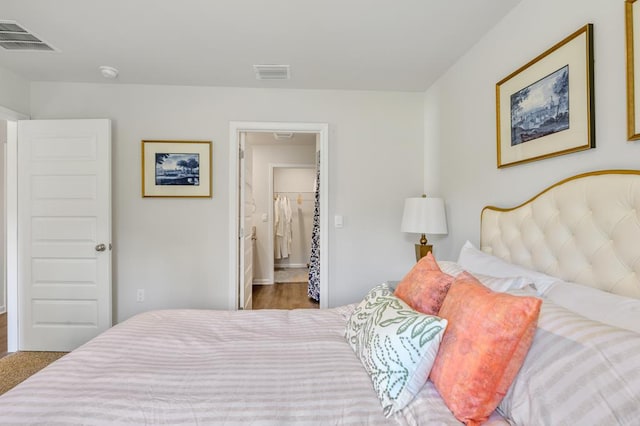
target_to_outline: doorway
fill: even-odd
[[[328,197],[328,124],[231,122],[230,127],[230,224],[230,269],[231,285],[229,301],[230,309],[247,309],[247,281],[251,279],[245,271],[261,268],[261,264],[253,264],[253,258],[247,255],[248,245],[253,245],[249,210],[255,209],[253,202],[257,192],[253,184],[247,185],[245,176],[256,176],[256,171],[245,168],[245,160],[254,154],[246,150],[247,134],[268,134],[272,139],[274,134],[299,134],[313,137],[314,145],[313,149],[320,161],[320,188],[326,189],[319,192],[319,208],[318,221],[319,225],[318,248],[322,254],[319,270],[320,308],[328,307],[327,271],[328,253],[327,201]],[[268,212],[257,212],[257,224],[269,223],[272,215]],[[260,277],[263,283],[273,282],[273,265],[268,278]],[[263,234],[264,243],[268,240],[270,233]],[[246,192],[253,195],[245,198]],[[259,242],[258,235],[254,241]],[[267,263],[269,258],[263,256]],[[265,177],[266,183],[271,180]]]
[[[269,200],[273,200],[271,208],[272,215],[268,223],[269,229],[275,230],[270,233],[272,243],[267,248],[273,255],[273,283],[295,283],[308,282],[308,278],[312,245],[313,225],[315,201],[315,184],[316,176],[315,151],[308,159],[312,164],[296,164],[286,163],[270,164],[269,169],[269,177],[270,189],[268,194]]]
[[[309,268],[311,263],[312,237],[314,230],[315,194],[317,171],[317,133],[283,133],[245,132],[244,160],[246,189],[244,194],[245,204],[252,212],[245,226],[252,229],[252,254],[244,258],[251,263],[252,276],[244,278],[252,282],[250,298],[252,302],[251,306],[245,305],[245,309],[273,308],[277,309],[308,308],[318,308],[318,303],[309,297]]]
[[[7,352],[14,352],[18,350],[18,296],[17,269],[18,265],[17,250],[17,134],[18,120],[26,120],[30,117],[20,113],[0,106],[0,120],[4,121],[6,125],[5,134],[7,139],[2,151],[5,153],[4,172],[0,175],[3,181],[3,186],[5,190],[3,214],[4,220],[2,224],[4,231],[4,270],[1,278],[3,290],[5,293],[7,345]]]

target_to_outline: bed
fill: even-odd
[[[365,364],[346,333],[365,302],[325,310],[247,311],[168,310],[145,312],[117,325],[51,365],[0,397],[0,424],[170,424],[281,425],[285,424],[460,425],[460,417],[456,418],[432,381],[421,382],[403,409],[384,411]],[[561,182],[514,209],[490,207],[483,209],[480,250],[466,243],[457,262],[437,262],[442,273],[454,278],[471,273],[473,279],[507,297],[542,300],[532,343],[497,410],[491,413],[487,424],[636,424],[640,416],[640,300],[640,215],[640,171],[605,171],[581,175]]]
[[[428,411],[437,424],[458,424],[432,389],[425,389],[424,398],[428,405],[416,407],[397,419],[385,419],[380,404],[372,390],[370,380],[344,338],[344,326],[350,307],[323,310],[261,311],[243,311],[169,310],[144,313],[120,324],[49,366],[0,398],[0,424],[38,423],[57,424],[220,424],[231,425],[262,424],[278,425],[283,424],[420,424],[419,419]]]

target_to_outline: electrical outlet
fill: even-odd
[[[136,301],[139,302],[143,302],[145,298],[145,290],[143,289],[139,289],[137,290]]]

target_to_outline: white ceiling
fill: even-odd
[[[60,52],[17,52],[0,49],[0,66],[33,81],[105,82],[97,69],[101,64],[117,67],[121,73],[115,83],[163,84],[208,86],[423,91],[521,0],[269,0],[0,0],[0,20],[15,20],[56,48]],[[252,64],[291,64],[291,81],[256,81]]]

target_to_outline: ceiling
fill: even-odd
[[[59,52],[19,52],[0,49],[0,66],[33,81],[105,82],[98,69],[102,64],[116,67],[121,72],[113,84],[157,84],[202,86],[421,91],[426,89],[485,33],[521,0],[476,0],[470,1],[424,0],[214,0],[0,0],[0,20],[14,20],[56,48]],[[257,81],[253,69],[253,64],[290,64],[292,79],[284,81]]]

